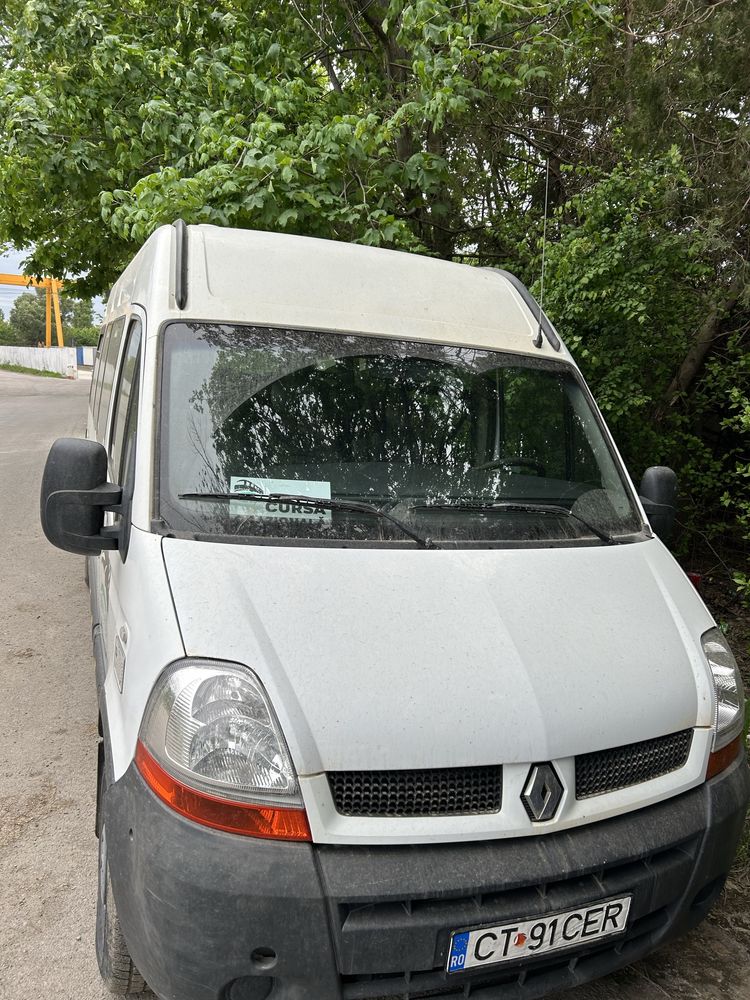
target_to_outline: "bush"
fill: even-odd
[[[73,346],[91,346],[96,347],[100,334],[100,330],[96,327],[90,326],[88,327],[83,327],[65,331],[65,339],[66,345]]]
[[[682,537],[677,542],[684,555],[698,537],[711,542],[721,538],[730,548],[750,540],[750,465],[747,460],[750,431],[750,358],[745,310],[741,302],[733,304],[733,314],[721,318],[722,295],[727,301],[732,278],[720,240],[699,223],[688,176],[677,153],[673,151],[659,160],[623,162],[609,175],[590,178],[586,190],[558,209],[546,251],[545,308],[564,335],[593,390],[635,480],[649,464],[671,465],[679,476]],[[695,334],[715,313],[718,319],[709,355],[684,388],[674,392],[673,379],[695,344]]]

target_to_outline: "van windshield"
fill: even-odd
[[[162,381],[159,517],[165,530],[319,544],[387,544],[443,546],[484,544],[601,544],[637,539],[643,527],[618,466],[573,369],[565,363],[470,348],[342,334],[191,322],[170,324],[165,330]]]

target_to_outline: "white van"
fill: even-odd
[[[96,946],[102,975],[112,991],[133,995],[149,985],[161,1000],[369,1000],[376,998],[532,998],[573,986],[630,962],[702,920],[721,889],[741,834],[750,788],[742,739],[744,694],[732,652],[700,598],[663,543],[674,518],[675,474],[658,466],[647,471],[638,497],[580,372],[524,285],[507,273],[342,243],[178,223],[156,230],[120,278],[109,299],[89,406],[87,440],[63,439],[53,445],[42,482],[41,519],[50,542],[88,557],[101,740],[97,821],[100,857]]]

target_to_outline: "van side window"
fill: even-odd
[[[107,419],[112,392],[116,364],[125,326],[125,316],[112,323],[108,336],[105,340],[106,345],[102,368],[102,379],[96,414],[97,438],[104,442]]]
[[[141,326],[140,320],[134,319],[130,325],[121,364],[117,392],[114,399],[111,438],[109,453],[111,474],[115,477],[115,481],[122,484],[121,474],[123,470],[127,432],[130,428],[135,426],[135,417],[133,412],[137,406],[138,390],[137,384],[140,368]]]
[[[91,408],[95,424],[98,410],[98,404],[101,392],[101,386],[105,356],[111,324],[103,327],[98,342],[96,352],[95,364],[92,376],[92,386],[90,392]]]
[[[118,474],[118,482],[122,484],[127,498],[132,496],[136,439],[138,416],[139,382],[141,365],[139,352],[136,362],[132,388],[125,425],[121,453],[120,468]]]

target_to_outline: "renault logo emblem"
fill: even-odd
[[[534,764],[531,768],[521,797],[526,810],[531,820],[535,822],[547,821],[553,818],[557,811],[563,796],[564,788],[552,764],[548,763]]]

